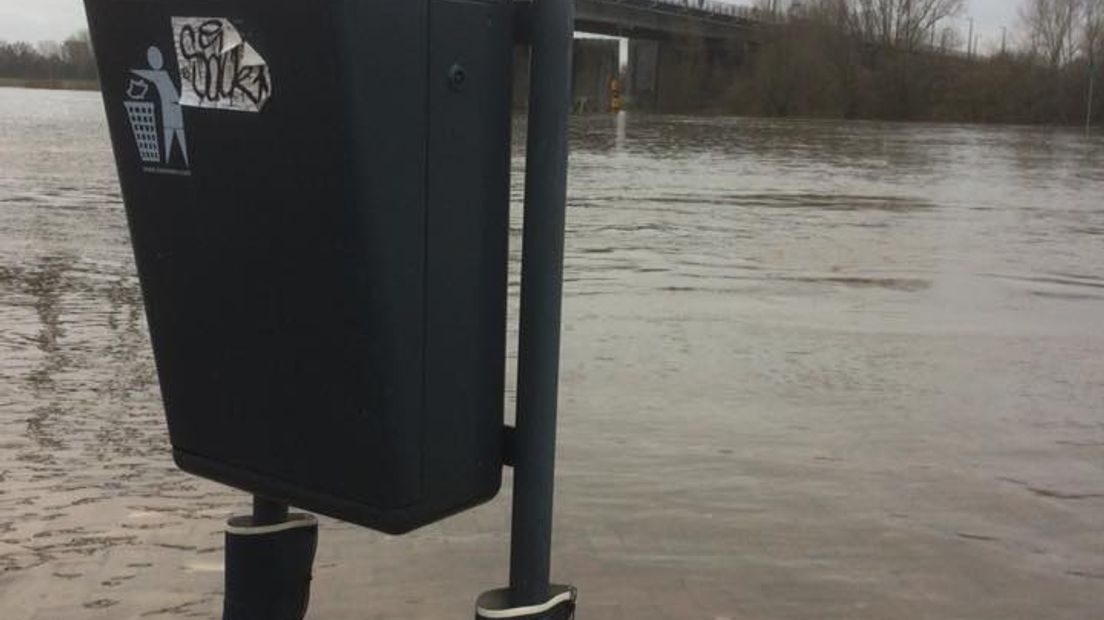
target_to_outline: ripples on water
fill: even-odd
[[[1103,576],[1104,401],[1104,140],[1048,129],[631,116],[575,118],[568,223],[558,559],[563,572],[583,585],[595,617],[706,617],[1000,617],[1027,609],[1029,617],[1086,618],[1099,611]],[[136,278],[98,95],[0,89],[0,596],[6,619],[215,616],[218,606],[221,519],[244,503],[241,495],[178,473],[171,466]],[[314,608],[319,617],[352,617],[372,601],[384,616],[445,617],[497,579],[504,561],[505,499],[405,539],[390,539],[327,521]],[[513,249],[517,258],[520,217],[515,213]]]

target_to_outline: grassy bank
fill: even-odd
[[[92,91],[99,90],[99,85],[96,80],[82,79],[54,79],[20,78],[0,77],[0,87],[46,89],[69,90],[79,90]]]

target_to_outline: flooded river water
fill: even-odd
[[[631,116],[580,117],[573,121],[554,576],[580,585],[583,620],[892,619],[1084,619],[1104,617],[1104,139],[1050,129]],[[248,497],[173,469],[99,94],[0,89],[0,617],[9,620],[218,617],[221,601],[221,527],[229,513],[248,509]],[[393,538],[323,519],[310,618],[467,618],[476,594],[506,582],[509,486],[495,502],[407,537]]]

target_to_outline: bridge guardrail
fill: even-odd
[[[709,18],[726,18],[736,21],[763,22],[773,22],[781,20],[779,16],[753,7],[733,4],[716,0],[601,0],[613,4],[630,5],[665,11],[696,14]]]

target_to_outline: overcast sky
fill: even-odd
[[[85,26],[82,0],[0,0],[0,40],[24,40],[35,42],[42,40],[60,40]],[[967,0],[967,13],[975,18],[977,30],[985,39],[980,48],[999,44],[1001,26],[1016,26],[1016,9],[1021,0]],[[729,0],[741,4],[750,4],[750,0]],[[965,20],[961,20],[964,34],[967,27]]]

